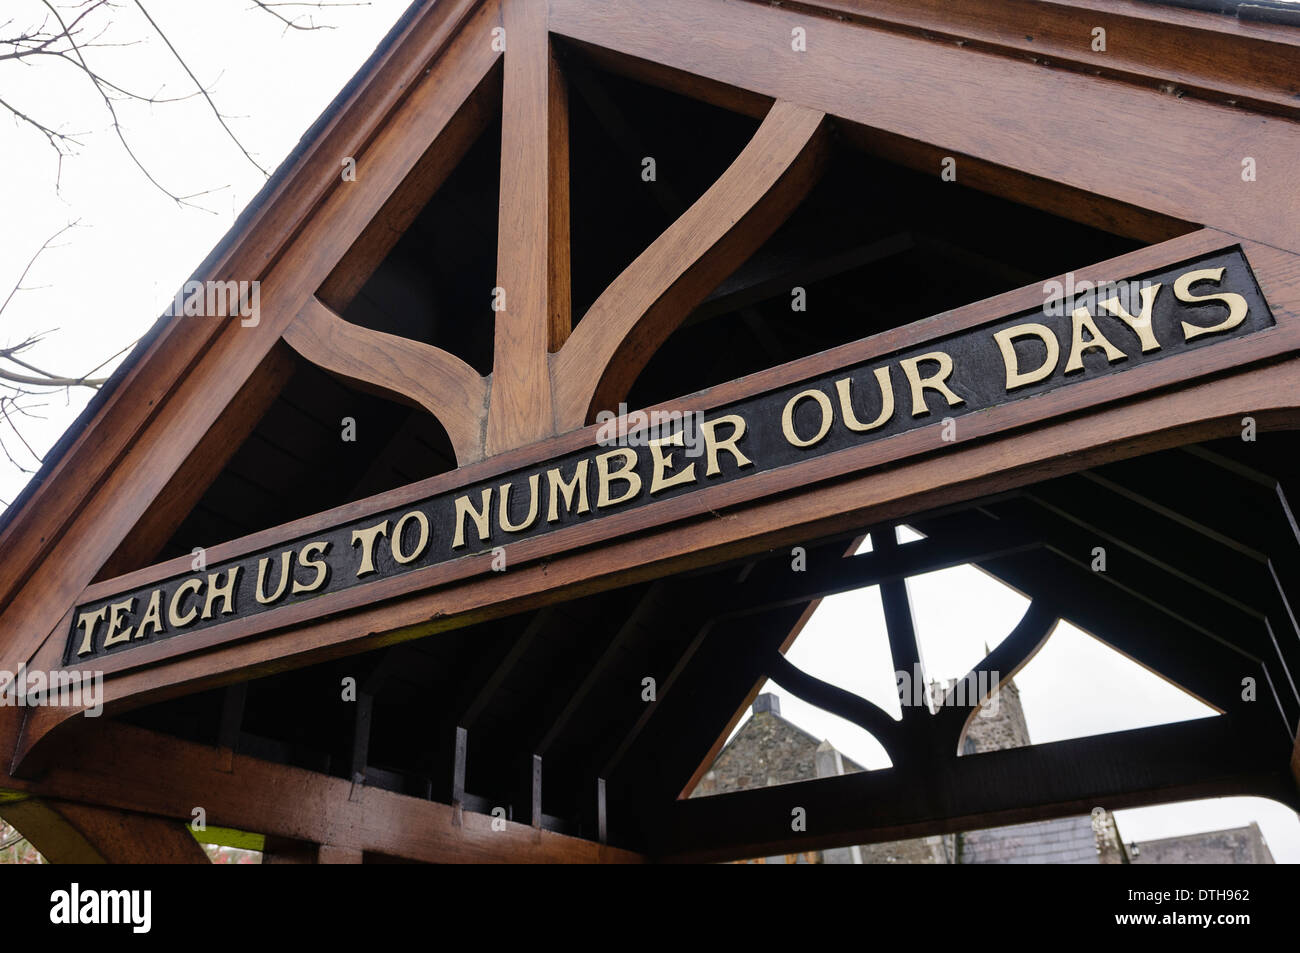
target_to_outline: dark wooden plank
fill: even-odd
[[[652,841],[651,853],[665,861],[717,861],[900,839],[1089,813],[1097,805],[1114,809],[1211,796],[1240,795],[1273,797],[1293,806],[1300,805],[1287,768],[1290,744],[1262,743],[1247,724],[1220,717],[956,758],[912,775],[898,769],[886,769],[714,796],[676,800],[664,806],[662,825]],[[797,806],[806,811],[807,831],[792,831],[791,812]]]
[[[494,829],[492,816],[466,811],[453,818],[453,807],[368,786],[361,801],[352,801],[350,781],[237,754],[231,771],[222,771],[213,759],[211,748],[119,723],[102,723],[92,735],[69,740],[58,758],[58,767],[34,783],[0,774],[0,787],[44,797],[94,803],[120,810],[132,810],[171,819],[173,823],[190,820],[192,807],[199,803],[207,808],[208,824],[249,829],[280,837],[434,863],[497,862],[640,862],[643,858],[631,852],[506,821],[504,830]],[[168,764],[168,784],[157,784],[156,775],[158,764]]]

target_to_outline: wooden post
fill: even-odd
[[[568,125],[566,96],[547,31],[547,5],[533,0],[509,0],[504,4],[505,52],[497,273],[497,301],[504,296],[504,308],[497,304],[491,398],[488,411],[487,450],[490,455],[543,438],[553,431],[548,352],[559,348],[570,330],[569,269]]]

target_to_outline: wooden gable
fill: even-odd
[[[509,692],[521,664],[586,666],[563,699],[540,697],[551,729],[526,742],[532,762],[485,772],[483,786],[508,790],[523,770],[531,803],[507,847],[547,858],[607,859],[606,783],[647,820],[614,819],[615,843],[656,857],[713,858],[792,846],[766,828],[760,796],[733,827],[715,817],[727,804],[677,801],[713,744],[773,667],[798,684],[779,656],[817,598],[852,585],[902,578],[888,559],[855,557],[807,584],[783,579],[762,557],[810,541],[837,561],[855,533],[912,517],[934,537],[915,569],[973,560],[1035,597],[1039,610],[1002,663],[1024,665],[1057,617],[1085,601],[1100,628],[1114,620],[1085,597],[1095,588],[1058,562],[1025,561],[1042,515],[1012,503],[953,509],[1054,478],[1043,494],[1074,492],[1070,475],[1190,443],[1237,436],[1247,416],[1262,430],[1292,431],[1300,322],[1300,35],[1294,30],[1120,0],[906,3],[825,0],[781,6],[717,0],[446,0],[416,4],[195,278],[262,283],[258,321],[172,318],[161,323],[0,527],[0,668],[101,669],[109,713],[130,711],[257,678],[373,654],[371,696],[404,663],[467,675],[434,744],[450,789],[426,792],[455,839],[408,845],[400,818],[425,816],[390,789],[381,833],[346,848],[429,859],[488,851],[477,834],[464,745],[530,720]],[[506,532],[383,576],[107,652],[112,603],[131,598],[135,607],[195,569],[187,535],[210,567],[255,574],[258,557],[329,537],[337,552],[357,546],[355,535],[433,502],[499,504],[506,484],[521,494],[558,461],[595,460],[603,420],[654,374],[653,409],[719,418],[808,391],[831,394],[842,374],[891,362],[902,389],[903,363],[1043,308],[1046,284],[1149,279],[1171,290],[1182,275],[1220,266],[1249,286],[1249,320],[1211,345],[1124,354],[1125,366],[964,408],[955,442],[926,407],[911,425],[666,493],[535,531]],[[834,205],[857,181],[900,175],[959,192],[952,227],[993,242],[1062,243],[1059,269],[1032,275],[927,234],[920,246],[996,287],[918,314],[901,305],[918,287],[873,273],[861,299],[889,316],[860,334],[847,314],[832,348],[778,340],[748,308],[799,270],[780,262],[800,250],[819,281],[850,273],[916,240],[905,230],[866,243]],[[183,784],[223,790],[229,823],[294,837],[295,816],[240,793],[205,764],[200,746],[50,708],[0,709],[1,788],[175,816],[183,798],[144,796],[123,774],[150,745],[194,769]],[[640,216],[651,237],[610,275],[586,267],[601,252],[600,199],[579,199],[594,115],[637,175],[639,142],[608,98],[619,82],[654,91],[641,104],[670,116],[675,96],[744,119],[725,129],[700,112],[682,161],[721,167],[691,198],[654,193],[665,221]],[[328,420],[367,400],[371,420],[405,414],[383,434],[393,460],[374,471],[324,474],[320,497],[267,481],[265,514],[243,523],[215,502],[250,439],[289,444],[294,425],[272,425],[279,407],[342,386]],[[1148,784],[1127,774],[1111,795],[1138,801],[1163,790],[1254,790],[1293,798],[1284,757],[1295,735],[1297,637],[1284,592],[1263,621],[1292,627],[1271,656],[1254,640],[1234,649],[1276,685],[1283,733],[1242,716],[1211,730],[1215,762],[1178,761]],[[837,819],[826,845],[1079,806],[1096,786],[939,804],[911,813],[923,773],[893,791],[881,776],[862,776],[852,797],[818,795]],[[366,288],[392,290],[405,236],[432,233],[450,257],[445,284],[496,255],[491,285],[436,296],[437,328],[414,328],[398,303],[367,317]],[[690,377],[692,346],[670,343],[706,314],[735,314],[766,355],[735,380]],[[1226,711],[1230,698],[1204,674],[1224,659],[1214,636],[1190,656],[1125,641],[1126,650]],[[240,769],[271,784],[280,772],[365,818],[366,746],[347,775],[247,762]],[[697,701],[647,709],[604,698],[608,679],[634,677],[629,646]],[[547,839],[540,766],[562,749],[564,798],[592,817]],[[803,682],[806,691],[904,743],[917,728],[891,728],[857,703]],[[614,616],[607,647],[564,646],[559,632]],[[446,182],[496,215],[468,218],[469,200],[433,208]],[[431,656],[374,654],[432,636],[447,639]],[[945,212],[946,195],[917,198],[915,230]],[[870,824],[851,805],[866,792],[893,805]],[[620,742],[591,734],[603,717],[627,723]],[[893,593],[891,638],[905,630],[906,594]],[[350,835],[350,822],[310,834],[322,845]],[[1049,543],[1059,551],[1076,531],[1067,517]],[[1139,739],[1129,761],[1167,742]],[[1097,749],[1094,768],[1128,757]],[[79,618],[100,607],[98,636]],[[1243,749],[1237,729],[1261,735]],[[896,230],[904,211],[880,214]],[[92,651],[78,653],[79,623]]]

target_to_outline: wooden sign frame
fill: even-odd
[[[730,485],[770,473],[765,486],[809,485],[813,461],[856,451],[852,465],[828,465],[835,474],[853,473],[955,442],[972,414],[985,435],[1000,430],[995,411],[1017,400],[1031,401],[1090,382],[1094,398],[1057,400],[1039,419],[1106,402],[1102,379],[1122,394],[1141,392],[1114,380],[1158,361],[1176,362],[1163,376],[1182,373],[1184,360],[1211,346],[1224,353],[1199,356],[1198,373],[1238,366],[1260,343],[1240,343],[1277,327],[1237,244],[1109,283],[1152,288],[1151,346],[1096,301],[1081,324],[1073,302],[1053,301],[994,321],[965,310],[915,326],[901,350],[893,340],[868,339],[832,367],[822,354],[786,368],[787,385],[732,388],[745,396],[684,398],[700,421],[700,460],[688,458],[683,423],[655,433],[657,453],[637,452],[636,416],[585,429],[586,447],[551,455],[541,446],[529,464],[483,476],[464,470],[213,548],[197,571],[189,556],[89,587],[74,609],[62,664],[115,673],[143,664],[472,576],[508,570],[520,542],[557,536],[537,545],[538,558],[555,558],[575,544],[588,545],[716,509],[751,502],[762,492]],[[999,352],[993,333],[1017,328],[1037,346],[1035,329],[1052,331],[1052,373],[1040,381],[1013,382],[1012,374],[1027,378],[1017,360]],[[1178,277],[1218,272],[1222,282],[1203,281],[1196,294],[1237,294],[1243,309],[1236,327],[1206,334],[1179,326],[1186,319],[1228,322],[1228,310],[1217,296],[1198,306],[1176,302]],[[887,386],[875,381],[879,395],[888,394],[888,418],[877,426],[857,420],[858,407],[881,412],[882,396],[869,395],[873,374],[884,372]],[[581,496],[570,481],[566,499],[547,477],[552,469],[558,482],[582,477]],[[1071,378],[1064,371],[1067,349],[1079,351],[1080,366]],[[609,481],[592,476],[630,462],[635,465]],[[153,632],[142,634],[147,603],[154,613]],[[224,585],[231,595],[214,600],[203,592]],[[166,615],[188,620],[169,633]],[[1025,368],[1037,367],[1042,358],[1025,356]],[[853,414],[853,429],[846,424],[845,401]],[[1139,312],[1137,293],[1124,305]],[[480,540],[476,518],[489,528]],[[951,421],[951,435],[934,433]],[[863,444],[883,444],[868,454]]]

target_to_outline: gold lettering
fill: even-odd
[[[534,473],[528,479],[530,498],[528,514],[520,524],[514,524],[510,521],[509,512],[509,497],[512,484],[508,483],[500,485],[498,506],[499,520],[502,529],[507,532],[520,532],[529,528],[535,523],[539,512],[539,497],[538,493],[540,474]]]
[[[1156,296],[1162,285],[1156,284],[1149,287],[1144,287],[1139,290],[1141,305],[1139,316],[1135,317],[1128,313],[1118,298],[1111,298],[1101,302],[1100,306],[1125,322],[1138,337],[1144,354],[1161,348],[1152,328],[1153,304]]]
[[[1008,392],[1014,389],[1043,380],[1053,372],[1059,359],[1059,344],[1054,332],[1042,324],[1034,323],[1026,323],[995,332],[994,337],[1001,352],[1006,370],[1006,388]],[[1042,340],[1046,348],[1046,358],[1041,366],[1031,371],[1021,372],[1018,363],[1018,358],[1013,342],[1015,338],[1024,337],[1034,335]]]
[[[829,397],[817,388],[800,392],[787,401],[782,414],[782,429],[787,440],[791,445],[799,447],[809,447],[821,441],[829,431],[833,420],[833,411]],[[821,424],[816,433],[809,439],[802,439],[795,433],[793,421],[794,411],[799,402],[805,399],[813,399],[821,410]]]
[[[562,480],[560,468],[552,468],[547,473],[549,499],[547,521],[554,522],[559,519],[558,504],[561,494],[567,511],[579,514],[590,512],[586,483],[588,464],[588,459],[581,459],[576,466],[573,478],[567,483]],[[573,500],[575,491],[578,497],[578,508],[573,510]]]
[[[936,391],[942,395],[950,406],[957,406],[966,402],[950,389],[946,383],[947,378],[953,373],[953,360],[946,352],[936,351],[913,358],[905,358],[899,362],[910,384],[912,403],[911,416],[916,417],[931,413],[925,399],[924,391],[928,388]],[[920,376],[918,365],[923,361],[931,361],[940,365],[934,374],[924,378]]]
[[[1211,281],[1217,283],[1222,279],[1224,267],[1213,269],[1204,269],[1191,271],[1179,277],[1174,284],[1175,294],[1179,301],[1190,304],[1216,300],[1223,302],[1229,309],[1229,315],[1220,323],[1209,327],[1193,325],[1185,321],[1181,323],[1186,341],[1205,334],[1218,333],[1233,329],[1242,323],[1248,313],[1248,306],[1244,297],[1235,293],[1222,293],[1196,296],[1191,294],[1190,289],[1191,285],[1200,281]]]
[[[678,473],[671,476],[665,475],[672,466],[672,452],[664,453],[662,447],[667,446],[684,446],[684,433],[680,431],[668,437],[656,439],[649,442],[653,465],[653,473],[650,493],[654,494],[662,490],[686,483],[695,482],[695,463],[691,462]]]
[[[455,501],[455,529],[452,547],[459,548],[465,545],[464,530],[465,517],[469,515],[478,530],[479,540],[484,541],[488,540],[490,529],[489,515],[492,487],[482,489],[482,500],[481,509],[475,509],[467,496],[458,497]]]
[[[634,472],[637,461],[636,451],[630,448],[619,448],[596,456],[596,466],[598,478],[598,492],[597,509],[628,502],[640,491],[642,483],[640,476]],[[611,497],[609,492],[610,486],[616,480],[627,482],[627,491],[617,498]],[[614,457],[621,457],[624,462],[618,469],[611,471],[608,466]]]
[[[732,455],[738,467],[752,466],[752,461],[736,446],[746,431],[746,421],[740,415],[730,414],[702,422],[701,427],[705,440],[707,465],[706,476],[714,476],[720,474],[719,454],[724,451]],[[728,424],[733,428],[730,436],[725,440],[718,440],[716,428],[721,424]]]
[[[286,592],[291,571],[291,561],[293,554],[291,550],[286,550],[281,552],[279,581],[274,593],[266,596],[264,583],[271,557],[262,557],[259,561],[255,595],[258,603],[264,605],[273,603],[280,599]]]
[[[183,628],[193,623],[199,615],[197,607],[193,608],[183,616],[179,614],[178,609],[183,597],[190,593],[196,594],[202,589],[202,582],[198,579],[192,578],[186,580],[180,584],[170,600],[168,620],[172,628]]]
[[[391,539],[391,547],[394,560],[400,564],[406,564],[413,561],[423,554],[428,545],[430,528],[427,516],[421,510],[413,510],[402,516],[395,525]],[[408,522],[413,520],[417,523],[419,535],[413,550],[409,553],[403,553],[401,549],[403,532]]]
[[[93,650],[93,636],[98,623],[104,620],[107,614],[108,606],[103,606],[96,610],[84,612],[79,615],[77,625],[83,629],[85,634],[77,655],[85,655]]]
[[[867,432],[881,427],[891,419],[894,411],[894,397],[889,367],[876,368],[874,373],[881,396],[881,409],[877,417],[869,424],[862,424],[857,417],[852,404],[851,391],[852,382],[850,377],[837,381],[835,385],[839,399],[841,414],[846,426],[854,432]]]
[[[235,611],[234,600],[236,581],[242,566],[236,565],[226,571],[228,575],[226,582],[221,585],[217,584],[222,572],[209,574],[207,584],[207,591],[201,619],[208,619],[212,617],[212,610],[214,602],[219,598],[224,602],[220,614],[227,615]]]
[[[130,598],[110,606],[109,625],[103,644],[103,648],[129,641],[133,628],[129,626],[119,632],[119,626],[122,621],[120,614],[132,612],[134,607],[134,598]]]
[[[151,594],[148,605],[135,634],[134,638],[137,640],[146,638],[151,634],[156,634],[164,631],[162,620],[161,589],[154,589]],[[146,628],[152,626],[153,633],[147,633]]]
[[[384,520],[380,524],[360,530],[352,531],[351,543],[355,548],[360,542],[362,555],[356,575],[358,577],[377,571],[373,561],[374,547],[377,537],[387,536],[389,525],[388,520]]]
[[[320,588],[325,584],[328,574],[328,567],[323,558],[308,558],[313,556],[320,557],[327,551],[330,545],[330,541],[314,541],[303,546],[298,555],[298,564],[303,568],[315,569],[315,575],[312,581],[308,583],[301,583],[295,578],[292,588],[293,593],[311,592]]]
[[[1072,312],[1072,342],[1070,356],[1064,369],[1066,374],[1084,370],[1082,356],[1085,351],[1098,348],[1103,350],[1110,364],[1126,358],[1124,352],[1114,346],[1101,332],[1086,307],[1079,307]],[[1082,334],[1086,330],[1090,337],[1085,341]]]

